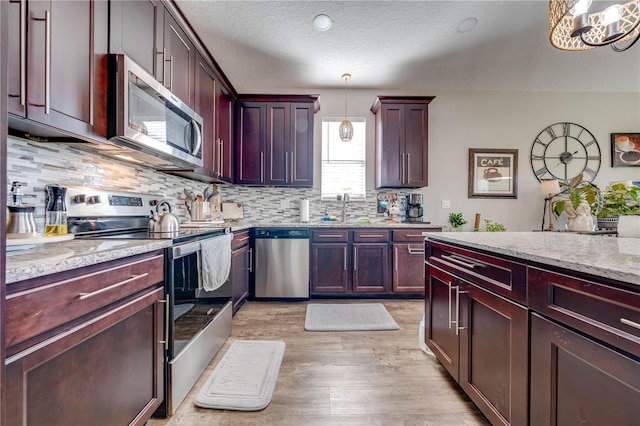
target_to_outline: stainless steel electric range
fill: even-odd
[[[166,297],[165,358],[165,389],[164,402],[156,412],[155,416],[168,416],[173,414],[204,370],[231,333],[232,309],[232,286],[230,277],[214,291],[208,291],[203,288],[202,281],[203,244],[230,233],[230,228],[222,224],[184,229],[174,235],[152,234],[147,231],[150,216],[163,199],[161,195],[133,193],[84,187],[68,187],[66,194],[69,233],[75,233],[76,238],[125,239],[171,239],[172,245],[165,250],[164,276]],[[230,247],[229,253],[223,252],[214,255],[230,255]]]

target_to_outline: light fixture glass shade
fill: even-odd
[[[573,6],[570,10],[570,13],[575,17],[576,17],[583,14],[587,12],[592,3],[592,0],[578,0]]]
[[[319,14],[314,18],[313,23],[315,29],[319,31],[326,31],[330,29],[332,25],[332,21],[330,17],[324,14]]]
[[[620,17],[612,24],[606,25],[604,16],[606,11],[589,12],[588,5],[584,0],[549,0],[549,8],[550,42],[555,47],[562,50],[585,50],[597,47],[609,45],[614,51],[619,52],[627,50],[640,39],[640,2],[636,0],[631,0],[616,6]],[[580,14],[584,9],[584,13]]]
[[[541,182],[540,193],[546,196],[554,195],[560,193],[560,189],[559,182],[554,179],[543,179]]]
[[[343,142],[347,142],[352,140],[353,134],[353,126],[351,122],[350,121],[346,119],[342,121],[340,125],[339,130],[340,137]]]

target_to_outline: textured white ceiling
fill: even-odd
[[[293,89],[311,90],[345,87],[341,75],[347,71],[353,75],[348,87],[357,88],[426,92],[436,90],[452,90],[640,92],[640,42],[624,53],[615,53],[608,46],[581,52],[564,52],[551,47],[548,36],[548,4],[547,0],[525,1],[278,1],[218,1],[176,0],[177,4],[239,93],[274,93]],[[329,15],[333,21],[331,29],[325,32],[316,31],[311,22],[320,12]],[[467,17],[476,17],[479,23],[472,31],[462,34],[457,32],[458,24]],[[594,8],[606,3],[595,1]]]

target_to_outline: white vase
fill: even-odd
[[[618,226],[617,229],[618,237],[623,237],[640,238],[640,215],[631,215],[627,216],[619,216]]]

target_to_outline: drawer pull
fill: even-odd
[[[128,279],[122,281],[101,289],[90,293],[81,293],[77,296],[79,300],[84,300],[111,290],[118,287],[147,276],[150,274],[148,273],[133,276]]]
[[[242,238],[236,241],[241,242],[251,239],[250,238],[249,236],[248,236],[243,238]]]
[[[380,234],[374,235],[368,235],[364,234],[366,235],[359,235],[359,237],[364,238],[384,238],[384,235],[378,235]]]
[[[463,261],[458,259],[453,256],[442,255],[442,258],[455,263],[472,269],[475,268],[476,264],[471,263]]]
[[[412,248],[411,245],[408,245],[407,247],[409,254],[413,255],[420,254],[424,254],[424,248]]]
[[[319,234],[318,237],[321,238],[341,238],[344,237],[340,234]]]
[[[639,329],[640,329],[640,324],[630,320],[628,320],[624,318],[620,318],[620,322],[623,324]]]
[[[423,237],[423,235],[421,234],[407,234],[404,236],[409,237]]]

